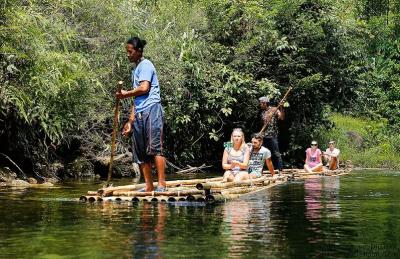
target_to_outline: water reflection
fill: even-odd
[[[339,195],[340,185],[340,177],[324,177],[322,178],[315,178],[305,179],[304,185],[305,195],[304,199],[306,204],[306,217],[311,221],[319,220],[322,216],[330,218],[339,217],[340,215]]]
[[[270,193],[267,191],[257,194],[252,197],[248,197],[242,200],[238,200],[228,201],[222,208],[225,226],[225,234],[227,246],[227,257],[241,257],[246,256],[254,258],[255,257],[260,257],[259,251],[264,247],[270,246],[275,240],[272,227],[271,226],[270,209],[271,203],[268,198]],[[274,254],[264,253],[262,256],[263,257]]]
[[[140,209],[140,213],[138,225],[136,232],[133,236],[133,258],[163,258],[160,248],[165,238],[164,231],[166,222],[167,208],[168,204],[160,204],[142,203]]]

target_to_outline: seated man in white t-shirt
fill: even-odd
[[[257,178],[262,176],[262,173],[264,164],[266,164],[272,177],[273,175],[274,177],[274,169],[271,158],[271,154],[270,150],[262,146],[263,140],[263,136],[259,134],[254,134],[253,133],[251,142],[252,146],[250,153],[249,168],[248,166],[249,177],[253,178]]]
[[[331,170],[335,170],[338,169],[339,161],[338,157],[340,153],[340,150],[336,148],[335,147],[335,142],[333,141],[329,141],[329,146],[323,154],[323,156],[326,162],[327,162],[326,166]]]

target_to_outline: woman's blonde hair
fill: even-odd
[[[244,133],[242,129],[240,128],[234,128],[231,135],[231,140],[232,146],[233,148],[233,136],[234,132],[237,132],[241,134],[242,138],[242,142],[240,148],[241,149],[243,149],[246,145]]]

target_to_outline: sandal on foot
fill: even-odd
[[[157,187],[157,189],[156,187],[154,191],[157,192],[165,192],[167,190],[166,187]]]

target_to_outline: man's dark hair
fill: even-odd
[[[145,40],[141,39],[140,38],[135,36],[136,37],[131,37],[127,42],[127,44],[131,44],[135,50],[137,50],[141,52],[143,52],[143,50],[147,42]]]
[[[263,140],[263,136],[261,134],[257,133],[254,133],[250,136],[253,138],[257,139],[261,141]]]

